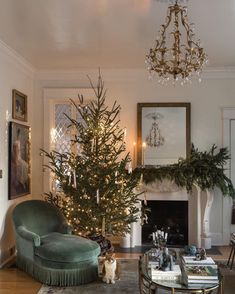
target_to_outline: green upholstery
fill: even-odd
[[[68,286],[72,286],[87,283],[93,281],[97,278],[98,269],[98,265],[97,257],[100,253],[100,247],[96,242],[77,236],[71,235],[71,230],[61,212],[53,205],[44,201],[38,200],[30,200],[21,203],[16,206],[13,211],[13,220],[16,236],[17,258],[17,265],[41,282],[49,285]]]

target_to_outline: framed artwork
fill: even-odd
[[[138,134],[137,143],[137,164],[144,166],[151,166],[172,164],[178,162],[178,158],[186,158],[190,153],[191,144],[190,139],[190,113],[191,107],[190,103],[137,103],[137,130]]]
[[[27,96],[24,94],[14,89],[12,91],[12,117],[15,119],[20,120],[26,122],[27,120]]]
[[[9,127],[9,173],[8,198],[11,200],[30,193],[30,128],[27,126],[19,124],[14,122],[10,122]]]

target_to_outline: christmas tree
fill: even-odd
[[[43,151],[45,155],[49,158],[49,167],[54,176],[54,190],[47,194],[46,200],[51,202],[58,206],[63,212],[68,221],[72,226],[75,234],[83,235],[100,234],[105,235],[106,232],[115,235],[122,235],[128,232],[131,223],[137,221],[140,217],[143,222],[145,215],[142,209],[137,208],[138,201],[138,195],[134,191],[138,184],[138,178],[132,174],[132,170],[130,154],[125,152],[126,148],[125,142],[126,130],[119,127],[119,120],[120,106],[115,102],[110,110],[105,104],[106,92],[101,76],[99,75],[98,82],[96,88],[90,80],[90,83],[95,95],[95,99],[84,105],[84,100],[82,95],[78,95],[79,103],[71,100],[79,115],[80,119],[75,120],[66,115],[71,123],[69,128],[72,128],[75,134],[71,139],[71,143],[76,147],[77,152],[69,152],[61,154],[55,151],[49,152]]]

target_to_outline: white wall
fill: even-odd
[[[11,213],[13,206],[17,203],[30,197],[30,195],[9,201],[8,198],[8,146],[9,142],[8,137],[8,122],[12,120],[12,89],[16,89],[22,92],[28,96],[28,108],[29,112],[27,125],[31,125],[32,117],[32,104],[34,80],[33,79],[33,69],[20,57],[0,41],[0,109],[0,167],[3,171],[3,177],[0,181],[0,265],[9,258],[9,249],[14,246],[14,235],[12,230],[11,217]]]
[[[127,148],[132,151],[132,143],[136,141],[137,131],[137,102],[191,102],[191,134],[192,142],[201,150],[208,150],[214,144],[222,148],[222,127],[221,108],[225,106],[235,106],[235,75],[233,71],[220,71],[206,72],[202,83],[195,82],[191,85],[181,86],[161,86],[155,81],[149,81],[146,70],[102,70],[102,74],[105,84],[108,89],[106,103],[110,106],[116,99],[122,108],[121,117],[121,122],[123,127],[127,127]],[[80,70],[82,71],[58,72],[43,71],[38,72],[36,77],[37,81],[35,91],[35,99],[33,107],[33,114],[34,118],[33,125],[34,131],[37,135],[34,141],[34,163],[33,178],[35,179],[33,185],[33,193],[35,197],[39,197],[43,192],[42,159],[39,155],[39,150],[43,145],[43,88],[84,88],[89,87],[89,82],[86,76],[88,74],[96,84],[98,70]],[[215,199],[212,210],[211,218],[212,244],[227,244],[229,235],[224,233],[224,225],[230,230],[230,201],[223,201],[220,192],[216,191]],[[228,209],[226,217],[224,215],[223,210],[224,204]]]
[[[205,74],[203,82],[185,86],[161,86],[155,81],[148,81],[148,73],[144,70],[120,70],[102,70],[102,76],[108,89],[106,102],[110,106],[116,99],[122,108],[121,117],[122,126],[127,128],[127,149],[132,151],[132,144],[136,139],[137,129],[136,119],[138,102],[191,102],[191,132],[192,142],[202,150],[209,149],[214,143],[222,147],[222,129],[221,108],[225,106],[235,106],[235,75],[233,71],[229,72],[219,71]],[[43,135],[44,129],[43,112],[43,89],[48,87],[59,88],[84,88],[89,87],[89,82],[86,76],[88,74],[96,84],[98,70],[85,70],[65,72],[45,72],[39,71],[34,75],[33,68],[3,44],[0,42],[0,79],[1,83],[0,92],[0,167],[3,171],[3,179],[0,179],[0,264],[8,258],[10,249],[14,244],[14,236],[10,219],[11,210],[14,205],[31,197],[30,195],[13,201],[8,201],[8,122],[11,118],[12,104],[12,89],[15,88],[28,95],[29,120],[27,124],[32,127],[32,194],[34,198],[39,198],[43,193],[43,180],[42,157],[40,157],[40,150],[43,146]],[[212,244],[226,244],[227,240],[223,235],[224,227],[230,228],[230,209],[225,219],[225,204],[229,207],[230,201],[224,201],[219,192],[216,192],[216,199],[213,205],[211,218]]]

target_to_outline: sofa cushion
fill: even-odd
[[[41,237],[41,246],[35,248],[35,255],[43,259],[50,261],[69,263],[80,262],[97,258],[100,252],[100,246],[95,242],[85,238],[77,236],[58,233],[57,231],[52,233]]]

